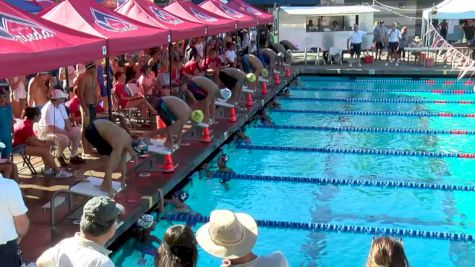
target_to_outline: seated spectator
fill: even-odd
[[[80,222],[80,232],[69,238],[65,238],[55,246],[47,250],[37,259],[36,263],[38,267],[52,267],[75,266],[102,266],[106,267],[115,266],[109,257],[110,251],[105,247],[108,241],[115,235],[120,213],[123,212],[123,207],[115,203],[111,198],[101,196],[92,198],[85,204]]]
[[[159,266],[196,267],[198,254],[196,240],[192,229],[186,225],[175,225],[169,228],[168,228],[164,235],[162,243],[158,250],[158,254],[155,259],[155,267]]]
[[[2,158],[0,158],[0,176],[7,177],[13,179],[18,183],[19,183],[18,169],[17,170],[16,164],[12,162],[8,159]]]
[[[225,64],[223,64],[227,66],[234,67],[234,69],[237,65],[237,55],[235,49],[235,45],[232,43],[228,42],[227,44],[226,42],[225,60]]]
[[[221,65],[220,67],[220,62],[217,57],[217,53],[216,49],[210,49],[209,53],[206,59],[202,62],[201,67],[201,68],[205,73],[205,75],[211,78],[217,83],[218,83],[219,79],[218,80],[218,75]]]
[[[236,265],[240,266],[277,267],[288,267],[288,262],[284,255],[279,251],[263,256],[257,256],[252,251],[257,239],[258,228],[256,222],[250,215],[243,213],[234,213],[228,210],[215,210],[211,212],[209,222],[200,227],[195,235],[199,245],[208,253],[225,260],[227,266],[231,266]]]
[[[39,124],[38,134],[41,140],[48,140],[52,142],[56,145],[56,156],[62,167],[68,165],[64,157],[64,151],[71,143],[71,154],[70,163],[77,164],[83,163],[84,161],[78,154],[78,150],[81,140],[81,131],[79,127],[73,127],[71,124],[64,105],[64,101],[69,96],[61,90],[55,89],[50,99],[41,110],[41,117]]]
[[[0,251],[1,267],[16,267],[20,266],[20,258],[18,245],[21,241],[28,231],[30,223],[27,214],[26,214],[28,210],[23,199],[19,186],[15,181],[3,178],[0,173],[0,204],[1,202],[0,211],[1,230],[0,241]]]
[[[125,73],[121,72],[117,72],[115,75],[116,82],[113,89],[114,93],[118,97],[119,106],[122,108],[138,108],[142,118],[146,123],[147,119],[147,111],[148,111],[155,116],[156,112],[151,105],[147,102],[145,98],[141,96],[130,96],[126,89],[125,84]]]
[[[195,53],[191,55],[191,60],[185,63],[182,68],[181,73],[185,78],[189,79],[194,76],[196,76],[200,74],[201,69],[199,65],[201,58],[197,53]]]
[[[41,140],[37,138],[33,130],[33,124],[39,122],[41,114],[40,110],[36,108],[27,107],[24,112],[25,118],[16,122],[14,126],[14,135],[13,144],[14,146],[25,145],[25,154],[31,156],[38,156],[42,158],[45,166],[44,175],[46,176],[50,176],[54,175],[55,178],[68,178],[72,176],[72,174],[57,167],[53,157],[50,153],[50,148],[53,142],[49,140]]]
[[[402,240],[398,240],[388,237],[378,237],[380,238],[373,239],[366,263],[366,267],[409,267],[409,263],[406,257],[402,243]]]

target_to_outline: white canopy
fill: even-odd
[[[327,15],[325,16],[332,15],[349,15],[365,13],[372,13],[380,11],[368,6],[322,6],[324,7],[318,6],[312,7],[304,6],[300,7],[288,6],[284,6],[279,9],[291,15]]]
[[[423,18],[429,20],[429,15],[432,10],[435,10],[435,14],[431,15],[432,19],[475,19],[475,0],[445,0],[434,7],[427,9],[423,11]]]

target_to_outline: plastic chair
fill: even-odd
[[[331,66],[334,61],[342,65],[342,52],[340,48],[334,47],[330,47],[329,52],[329,59]]]

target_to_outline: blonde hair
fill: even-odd
[[[381,237],[376,239],[373,239],[366,263],[366,267],[409,267],[409,263],[406,257],[401,241],[388,237]]]

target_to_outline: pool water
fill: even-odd
[[[475,192],[424,190],[419,189],[322,185],[285,182],[239,180],[234,178],[226,184],[220,183],[219,179],[207,179],[195,173],[184,189],[191,195],[186,203],[198,213],[207,216],[213,209],[226,209],[248,213],[257,219],[280,221],[324,223],[475,234],[475,211],[473,207]],[[230,158],[228,166],[239,174],[332,178],[382,181],[386,180],[461,185],[475,185],[475,159],[344,154],[256,150],[237,147],[233,142],[223,148]],[[463,153],[475,153],[475,135],[443,135],[370,132],[342,132],[263,128],[256,127],[260,122],[254,121],[247,128],[246,133],[255,145],[298,147],[398,150]],[[254,250],[255,254],[265,254],[279,249],[285,254],[291,266],[364,266],[373,236],[365,233],[357,234],[338,232],[318,232],[260,227],[258,240]],[[475,100],[475,94],[456,95],[452,94],[435,95],[430,92],[412,93],[339,92],[303,91],[290,89],[290,98],[280,98],[281,109],[290,110],[336,110],[475,113],[475,105],[446,104],[384,103],[362,103],[328,102],[312,100],[292,100],[293,97],[306,98],[402,98],[444,100]],[[434,130],[475,129],[475,118],[336,115],[297,113],[283,113],[276,110],[267,111],[274,125],[435,129]],[[418,238],[404,238],[403,243],[411,266],[472,266],[475,261],[475,243]],[[411,79],[360,78],[356,81],[345,78],[302,77],[290,88],[347,88],[360,89],[371,88],[394,89],[400,88],[469,89],[474,86],[460,84],[444,85],[442,79],[434,79],[435,84],[413,83]],[[153,256],[149,255],[155,248],[148,249],[145,261],[140,261],[141,254],[136,240],[131,238],[111,256],[117,266],[153,266]],[[210,256],[200,249],[198,266],[220,266],[220,260]],[[168,227],[177,222],[159,221],[153,234],[161,238]],[[194,230],[199,229],[199,225],[192,226]]]

